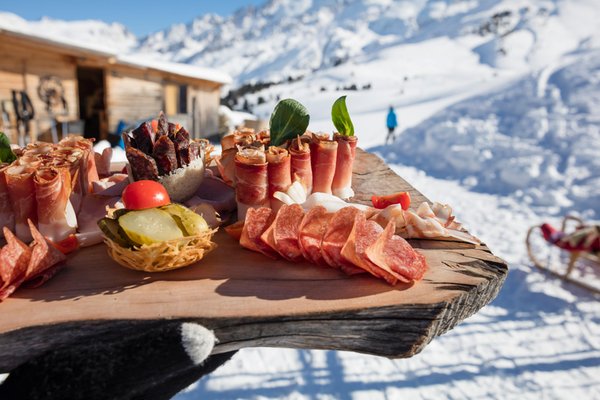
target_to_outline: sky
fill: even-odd
[[[132,0],[102,0],[98,1],[72,0],[0,0],[0,11],[12,12],[28,20],[37,20],[44,16],[66,20],[97,19],[110,23],[118,22],[124,25],[133,33],[139,37],[166,28],[175,23],[187,23],[197,16],[208,13],[216,13],[222,15],[228,15],[245,6],[262,4],[266,0]]]

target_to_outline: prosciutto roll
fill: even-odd
[[[59,242],[66,238],[71,234],[75,233],[77,226],[77,220],[74,209],[69,200],[71,191],[70,171],[66,168],[46,168],[37,171],[34,177],[34,182],[37,207],[38,227],[40,232],[49,239],[54,242]]]
[[[354,196],[354,193],[352,187],[352,169],[356,151],[357,141],[357,136],[344,136],[337,133],[334,136],[334,140],[338,143],[335,174],[332,185],[332,192],[334,195],[343,199],[348,199]]]
[[[84,193],[89,193],[93,192],[92,181],[99,181],[99,177],[95,162],[95,157],[93,147],[93,142],[92,140],[79,137],[70,136],[63,139],[59,143],[60,146],[74,147],[83,151],[80,173],[80,179],[82,179],[82,186],[84,190]]]
[[[29,219],[37,224],[37,203],[35,195],[34,178],[35,169],[27,166],[13,165],[5,170],[5,176],[9,198],[13,208],[15,219],[15,231],[18,238],[25,242],[29,242],[32,238],[31,233],[28,227],[27,220]]]
[[[5,171],[9,167],[5,166],[0,168],[0,227],[5,227],[12,231],[15,226],[15,218],[11,203],[9,196],[8,189],[5,176]],[[0,231],[0,238],[4,237],[3,231]]]
[[[278,191],[286,192],[292,183],[291,178],[291,158],[287,150],[274,146],[270,146],[266,154],[266,158],[268,165],[268,182],[269,198],[271,207],[276,213],[283,204],[281,201],[273,197],[273,194]]]
[[[250,208],[269,207],[268,184],[267,164],[264,149],[259,148],[247,147],[239,150],[235,156],[236,199],[238,207],[238,220],[244,220],[248,209]]]
[[[293,140],[289,148],[289,150],[291,161],[291,178],[292,182],[299,181],[303,184],[308,194],[312,193],[313,179],[311,160],[311,155],[309,143],[310,139],[299,137],[297,139]]]
[[[313,179],[312,192],[319,192],[332,194],[332,185],[336,170],[337,152],[338,145],[337,141],[329,140],[329,134],[314,134],[310,144],[311,158],[311,164]]]

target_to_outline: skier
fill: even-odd
[[[397,123],[397,119],[396,115],[392,106],[390,106],[389,111],[387,115],[387,121],[388,135],[387,135],[385,143],[387,144],[389,139],[393,143],[395,139],[394,131],[398,124]]]

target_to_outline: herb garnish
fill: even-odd
[[[346,96],[342,96],[336,100],[332,107],[331,115],[334,125],[339,133],[344,136],[354,136],[354,127],[348,112],[346,105]]]
[[[300,103],[293,99],[284,99],[279,102],[274,109],[270,119],[270,144],[274,146],[278,146],[282,144],[286,141],[300,135],[304,134],[309,124],[310,117],[306,108]]]
[[[16,155],[15,155],[10,146],[9,138],[2,132],[0,132],[0,163],[11,163],[17,159]]]

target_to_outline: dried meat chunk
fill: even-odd
[[[168,135],[171,137],[173,137],[178,130],[178,125],[170,122],[169,121],[167,125],[168,127]]]
[[[183,127],[172,135],[170,134],[171,141],[174,143],[176,155],[178,163],[178,167],[182,167],[186,166],[191,162],[190,151],[190,136],[187,130]]]
[[[242,231],[240,241],[240,245],[246,248],[263,254],[271,258],[277,258],[276,252],[275,252],[261,240],[261,236],[272,223],[275,217],[271,209],[266,207],[256,208],[257,209],[252,208],[248,210]]]
[[[161,111],[159,115],[157,126],[156,139],[157,141],[160,136],[167,136],[169,132],[169,128],[167,119],[164,113],[164,112]]]
[[[153,131],[151,122],[148,121],[141,124],[138,128],[134,129],[131,133],[135,144],[134,148],[135,147],[144,153],[148,155],[152,155],[155,136]]]
[[[156,162],[158,169],[160,175],[166,175],[172,172],[177,169],[177,158],[174,143],[170,140],[168,136],[160,136],[156,141],[154,145],[153,156]]]
[[[130,165],[134,180],[158,180],[158,169],[155,160],[141,151],[132,147],[128,147],[126,150],[126,156]]]
[[[300,225],[304,216],[304,211],[301,205],[296,204],[290,205],[283,205],[279,211],[274,222],[273,236],[278,253],[287,260],[295,262],[299,262],[304,259],[299,242],[299,231]]]
[[[427,269],[427,264],[424,256],[416,251],[407,241],[398,235],[394,235],[395,229],[395,223],[391,221],[377,240],[366,249],[366,254],[370,261],[387,271],[392,271],[404,277],[403,281],[408,282],[422,279],[423,276]]]
[[[312,263],[322,265],[327,265],[322,255],[322,241],[327,229],[333,214],[327,212],[324,206],[316,206],[308,211],[304,217],[299,228],[299,241],[301,251],[305,259]]]
[[[341,209],[334,213],[331,219],[327,230],[323,237],[322,244],[322,255],[327,264],[335,268],[339,268],[344,272],[349,275],[367,272],[364,269],[360,268],[349,262],[341,255],[342,248],[346,243],[354,225],[355,216],[361,211],[359,209],[349,206]]]

